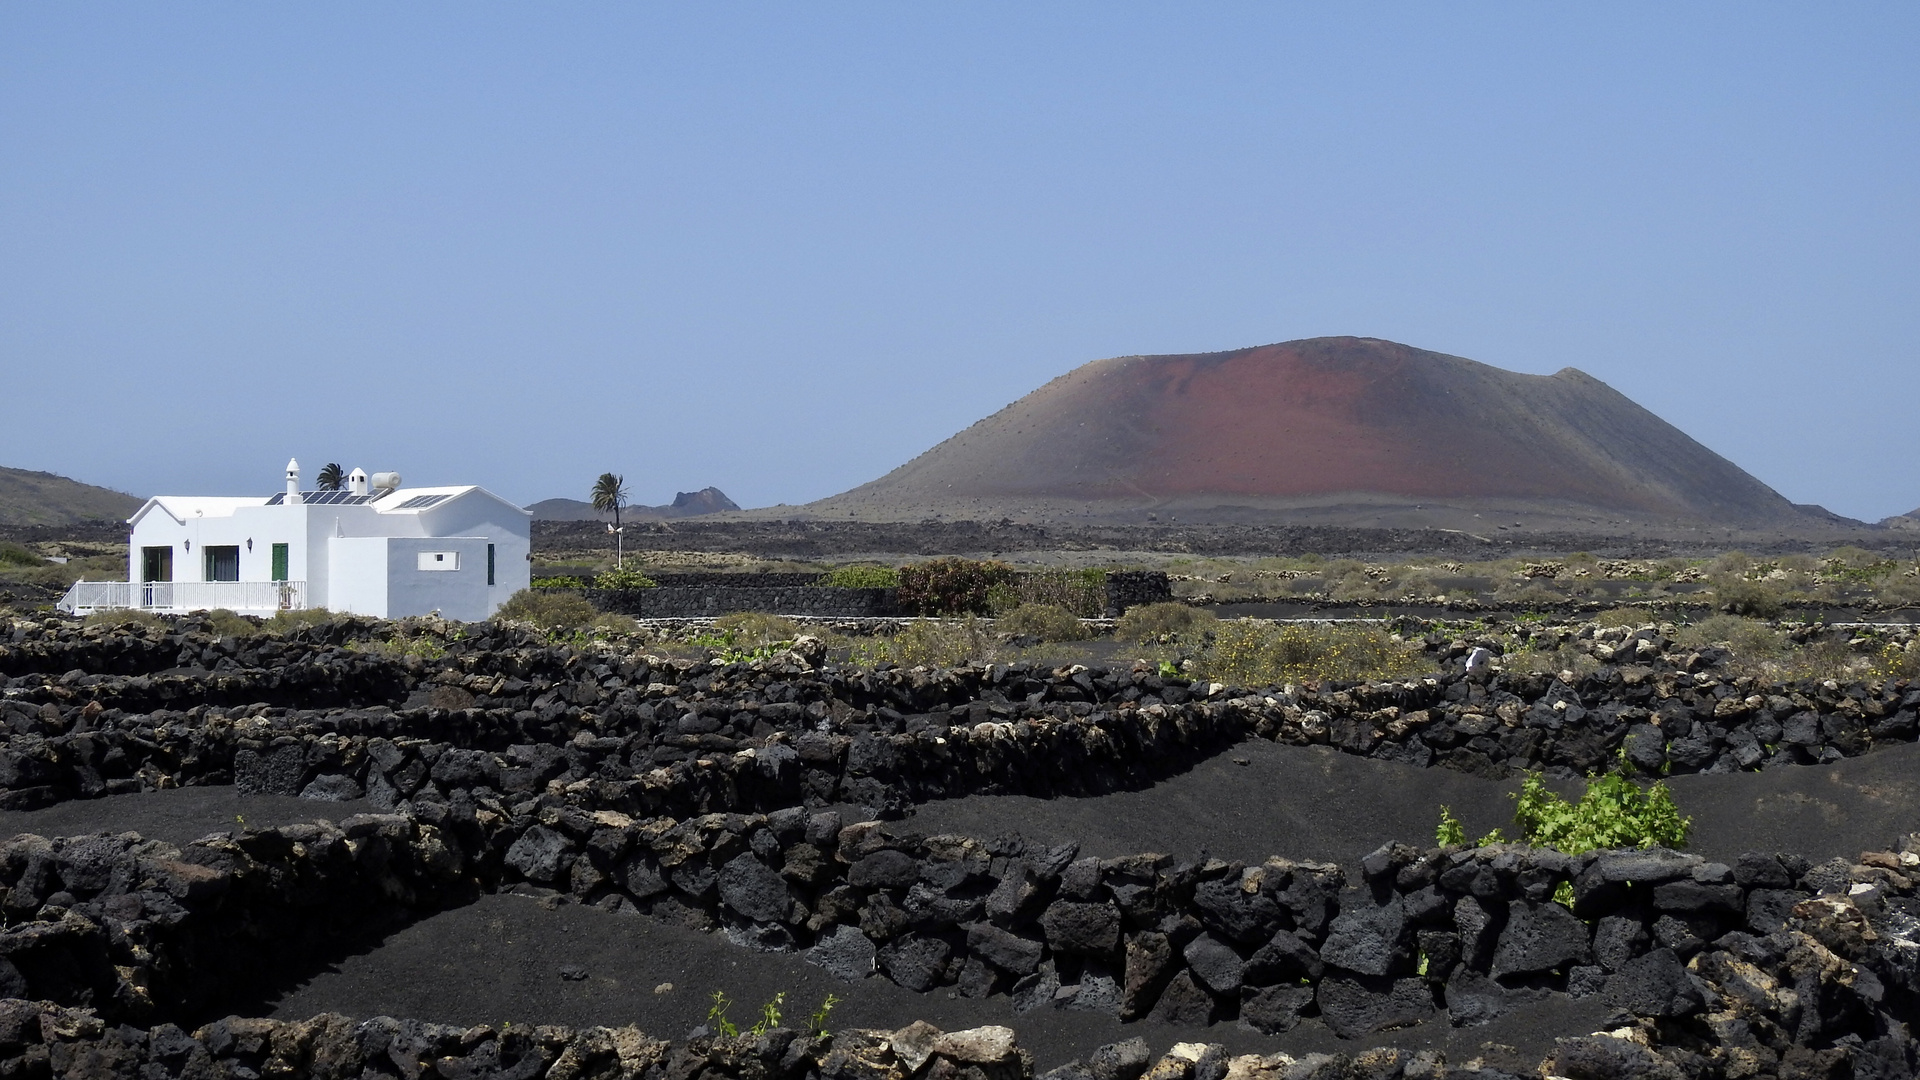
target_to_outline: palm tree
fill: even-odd
[[[612,530],[616,536],[616,569],[623,567],[623,531],[620,525],[620,512],[628,503],[628,496],[623,477],[607,471],[600,476],[593,487],[590,496],[593,507],[600,512],[610,512],[615,516]]]
[[[316,478],[317,490],[326,491],[338,491],[342,489],[344,482],[344,471],[340,464],[331,462],[322,467]]]

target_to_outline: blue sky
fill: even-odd
[[[12,4],[0,12],[0,461],[138,492],[267,493],[288,456],[401,471],[410,482],[478,482],[519,500],[583,495],[599,471],[623,471],[639,503],[713,483],[747,506],[815,499],[869,480],[1070,368],[1108,355],[1224,349],[1324,334],[1375,335],[1531,373],[1581,367],[1794,498],[1871,520],[1920,507],[1913,418],[1920,395],[1920,9],[1910,4],[777,5]]]

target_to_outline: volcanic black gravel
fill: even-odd
[[[1086,854],[1110,857],[1148,850],[1189,858],[1200,853],[1242,862],[1258,862],[1272,855],[1352,864],[1383,843],[1398,841],[1424,846],[1433,843],[1439,806],[1446,803],[1476,837],[1498,826],[1513,834],[1511,793],[1519,790],[1519,779],[1492,781],[1442,768],[1423,768],[1346,755],[1332,749],[1247,741],[1149,789],[1087,798],[1038,799],[1024,796],[980,796],[921,804],[908,823],[915,831],[987,837],[1009,832],[1052,843],[1077,840]],[[1900,744],[1827,766],[1775,768],[1761,773],[1675,776],[1668,781],[1678,806],[1695,821],[1688,851],[1731,863],[1746,851],[1788,851],[1819,861],[1883,849],[1906,832],[1920,831],[1920,793],[1912,779],[1920,768],[1920,744]],[[1564,794],[1577,795],[1579,783],[1553,783]]]

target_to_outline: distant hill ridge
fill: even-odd
[[[1777,492],[1592,376],[1569,367],[1551,376],[1528,375],[1380,339],[1330,336],[1217,353],[1123,357],[1085,363],[876,480],[802,509],[825,516],[978,518],[1006,512],[1030,516],[1115,514],[1174,507],[1185,513],[1229,506],[1282,519],[1330,505],[1432,510],[1435,505],[1516,513],[1516,508],[1748,526],[1797,524],[1810,518]]]
[[[626,507],[622,512],[623,519],[674,518],[694,516],[741,509],[717,487],[710,486],[695,492],[678,492],[672,503],[660,506],[634,505]],[[611,518],[594,509],[590,502],[563,498],[552,498],[528,506],[535,520],[569,521]]]
[[[0,526],[63,525],[85,521],[124,520],[142,505],[145,500],[122,492],[83,483],[52,473],[0,467]]]

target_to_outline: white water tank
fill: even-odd
[[[401,475],[396,472],[378,472],[371,475],[370,482],[376,496],[382,496],[398,488],[402,482]]]

